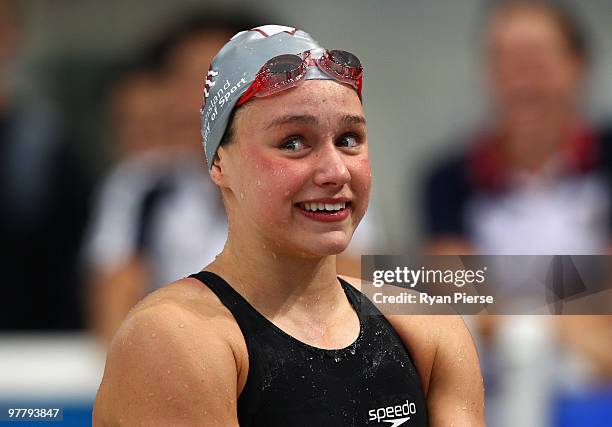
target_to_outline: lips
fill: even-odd
[[[321,222],[338,222],[343,220],[350,216],[351,212],[351,202],[346,200],[323,199],[321,200],[297,203],[295,206],[301,214],[310,219]]]

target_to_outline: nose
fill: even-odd
[[[352,179],[346,163],[346,158],[338,149],[333,142],[323,144],[316,158],[314,181],[316,185],[324,187],[341,187]]]

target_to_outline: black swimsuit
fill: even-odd
[[[405,346],[389,322],[362,293],[343,280],[339,279],[349,301],[359,316],[360,332],[356,341],[348,347],[337,350],[325,350],[308,345],[286,334],[253,308],[244,298],[219,276],[209,272],[201,272],[191,276],[201,281],[212,290],[233,315],[243,334],[249,354],[249,369],[247,381],[238,401],[238,419],[241,427],[325,427],[374,426],[397,427],[427,426],[427,408],[420,380]]]

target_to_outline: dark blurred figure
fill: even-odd
[[[425,193],[425,219],[429,248],[436,253],[450,252],[517,253],[605,253],[609,244],[612,221],[610,203],[609,158],[610,144],[604,143],[599,132],[589,124],[580,109],[582,91],[589,64],[589,51],[584,37],[571,16],[543,1],[507,1],[501,3],[492,13],[488,23],[486,40],[489,85],[492,102],[490,121],[470,137],[472,142],[466,151],[435,168],[428,181]]]
[[[81,303],[78,297],[81,288],[77,271],[77,253],[86,216],[86,205],[88,189],[87,176],[81,169],[79,161],[58,125],[54,112],[42,98],[18,96],[11,90],[10,83],[24,33],[22,3],[9,0],[0,0],[0,238],[2,246],[1,265],[3,295],[0,310],[0,328],[5,330],[24,329],[74,329],[82,327]]]
[[[168,32],[150,53],[146,62],[153,77],[137,74],[124,79],[115,88],[110,106],[119,152],[125,155],[109,173],[100,186],[84,252],[89,281],[89,316],[92,328],[102,339],[109,340],[130,308],[147,293],[165,284],[199,270],[222,250],[227,228],[224,211],[217,189],[210,181],[201,143],[199,112],[202,103],[205,77],[212,58],[226,41],[239,31],[252,28],[260,24],[249,19],[191,15]],[[158,87],[150,86],[149,78],[157,79]]]
[[[424,191],[424,218],[426,225],[426,250],[433,254],[606,254],[612,246],[612,147],[609,134],[594,127],[581,111],[583,90],[591,59],[587,40],[573,13],[559,2],[510,0],[494,2],[486,24],[485,42],[488,82],[491,103],[489,120],[469,137],[467,149],[437,165],[429,175]],[[574,377],[571,371],[563,371],[565,383],[560,377],[562,355],[571,353],[587,364],[591,376],[586,383],[606,382],[612,379],[612,320],[607,316],[579,317],[552,322],[551,318],[496,318],[489,315],[478,324],[481,351],[496,345],[493,355],[481,353],[488,397],[502,395],[499,408],[489,404],[489,424],[493,426],[518,425],[552,425],[547,413],[550,400]],[[555,349],[554,335],[566,346],[564,354]]]

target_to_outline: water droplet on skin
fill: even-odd
[[[240,192],[240,198],[243,199],[244,199],[245,196],[243,192]]]
[[[156,337],[156,333],[151,333],[151,338],[155,338]]]
[[[167,374],[171,374],[171,370],[167,370]]]
[[[272,255],[273,259],[277,259],[277,255],[274,253],[272,253]]]
[[[261,186],[261,181],[259,180],[257,180],[257,185],[260,186]]]
[[[457,351],[458,361],[463,361],[465,359],[465,355],[462,348],[458,348]]]
[[[184,328],[185,325],[181,323],[180,325],[179,323],[179,328]]]
[[[167,401],[169,401],[173,399],[173,396],[171,395],[169,395],[167,399]]]

